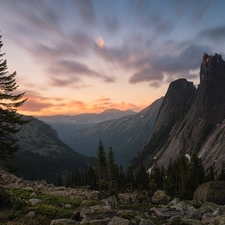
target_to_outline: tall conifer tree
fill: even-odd
[[[27,100],[22,98],[25,93],[17,94],[16,90],[18,87],[15,80],[16,72],[9,74],[7,70],[7,61],[1,58],[5,55],[0,53],[0,161],[2,162],[14,156],[15,152],[17,152],[19,148],[18,141],[14,134],[18,132],[24,124],[28,123],[29,121],[23,119],[21,115],[17,114],[17,108],[21,106]],[[0,52],[3,45],[0,35]]]

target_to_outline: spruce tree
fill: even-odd
[[[106,153],[103,146],[102,141],[100,140],[98,149],[97,154],[97,171],[98,183],[100,195],[100,199],[101,198],[102,190],[104,182],[106,177],[107,165],[107,160]]]
[[[108,171],[109,187],[110,194],[112,191],[113,186],[115,179],[115,166],[114,153],[112,149],[112,147],[109,148],[108,159],[108,163],[107,167]]]
[[[22,115],[17,114],[17,108],[21,106],[27,100],[22,98],[25,93],[15,94],[15,92],[18,87],[15,77],[16,76],[16,72],[9,74],[7,70],[7,61],[1,58],[0,61],[0,162],[3,162],[10,158],[14,157],[14,155],[19,149],[18,140],[15,135],[21,128],[25,124],[29,122],[29,121],[23,119]],[[0,40],[0,51],[3,45],[2,41]],[[4,54],[0,54],[0,58],[4,56]],[[1,35],[0,38],[1,39]]]

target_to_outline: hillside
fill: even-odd
[[[125,165],[129,163],[132,158],[137,154],[140,149],[146,142],[152,130],[157,114],[163,98],[160,98],[154,102],[149,106],[140,112],[134,115],[123,117],[119,119],[113,120],[109,120],[95,125],[95,126],[75,132],[63,141],[74,149],[79,152],[83,154],[91,156],[95,156],[98,148],[99,141],[101,138],[105,148],[108,152],[109,147],[112,146],[117,164]]]
[[[148,141],[134,161],[136,166],[143,161],[147,167],[151,167],[155,161],[160,165],[168,166],[170,158],[175,159],[184,154],[193,155],[194,153],[201,157],[203,161],[204,167],[208,170],[210,166],[213,166],[216,172],[220,169],[225,155],[223,149],[225,145],[224,133],[225,125],[225,97],[224,93],[225,85],[225,63],[221,56],[217,54],[211,56],[204,54],[200,70],[200,83],[196,91],[192,83],[182,79],[175,81],[171,83],[162,104],[152,133]]]
[[[83,170],[88,164],[95,164],[95,158],[87,157],[76,152],[69,147],[60,140],[56,131],[49,125],[33,117],[26,117],[32,121],[23,127],[16,135],[19,140],[20,150],[12,161],[19,170],[15,173],[19,176],[22,176],[27,179],[38,180],[44,179],[48,182],[56,182],[57,178],[57,174],[61,169],[63,173],[63,171],[72,170],[76,165],[77,169]]]

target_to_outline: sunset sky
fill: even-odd
[[[1,51],[7,54],[3,57],[8,60],[8,69],[10,73],[17,71],[18,92],[26,92],[25,97],[29,99],[18,111],[27,115],[46,115],[65,114],[72,115],[89,112],[100,112],[109,108],[117,108],[123,110],[130,109],[137,112],[149,105],[159,97],[164,96],[170,82],[178,78],[186,78],[197,85],[199,81],[199,70],[203,53],[213,54],[218,53],[225,59],[225,0],[219,0],[0,0],[0,29],[4,46]]]

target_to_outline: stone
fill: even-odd
[[[204,202],[200,208],[199,209],[202,215],[203,214],[208,213],[208,212],[213,213],[218,207],[218,205],[214,203],[210,202]]]
[[[202,215],[202,220],[213,217],[213,215],[209,212],[205,213]]]
[[[180,199],[179,198],[175,198],[167,204],[169,205],[167,206],[173,206],[179,203],[180,201]]]
[[[200,220],[192,219],[183,219],[181,224],[190,225],[202,225],[201,221]]]
[[[176,216],[181,216],[181,217],[185,216],[185,215],[184,211],[174,209],[168,208],[155,208],[155,207],[151,209],[151,213],[152,212],[157,216],[165,218],[168,218]]]
[[[72,205],[70,204],[66,204],[65,203],[64,208],[72,208]]]
[[[110,220],[110,218],[103,218],[104,219],[89,220],[91,221],[86,220],[81,222],[80,224],[84,224],[99,225],[107,225]]]
[[[129,220],[118,217],[114,217],[109,221],[108,225],[131,225],[131,222]]]
[[[212,202],[217,204],[220,205],[224,205],[225,203],[225,181],[210,181],[200,185],[196,190],[193,197],[194,201],[208,202]]]
[[[100,201],[101,205],[105,206],[109,206],[115,208],[117,207],[117,198],[114,196],[112,196],[106,199],[104,199]]]
[[[71,220],[72,219],[54,219],[56,220],[51,220],[50,225],[60,224],[61,225],[76,225],[81,224],[79,222]]]
[[[150,220],[142,219],[139,225],[156,225]]]
[[[41,202],[41,200],[39,199],[29,199],[29,202],[33,205],[35,205]]]
[[[34,191],[30,196],[31,197],[36,197],[36,195]]]
[[[33,218],[37,215],[36,214],[34,211],[30,211],[30,212],[26,214],[26,217]]]
[[[170,208],[175,208],[177,210],[183,211],[187,211],[188,210],[188,206],[190,206],[186,203],[188,202],[182,201],[179,202],[175,205]]]
[[[201,220],[202,219],[202,215],[199,209],[196,209],[193,207],[186,212],[188,220],[189,219],[194,219]]]
[[[152,197],[152,202],[159,205],[164,205],[168,204],[171,199],[171,197],[165,194],[167,193],[163,192],[165,191],[159,190],[157,191],[156,191]]]

